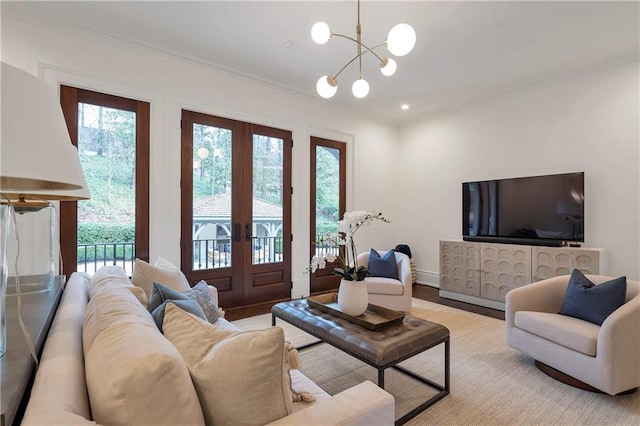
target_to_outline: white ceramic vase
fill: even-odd
[[[358,316],[364,313],[368,306],[368,297],[367,286],[364,281],[355,281],[342,279],[338,291],[338,304],[342,312],[354,316]]]

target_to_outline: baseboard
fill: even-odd
[[[423,270],[417,269],[416,284],[425,285],[437,288],[439,288],[439,273]]]

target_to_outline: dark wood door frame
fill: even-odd
[[[340,177],[339,184],[340,188],[339,203],[339,216],[341,219],[346,209],[346,143],[311,136],[310,141],[311,172],[310,185],[310,237],[309,258],[310,260],[315,253],[315,248],[314,243],[316,239],[316,170],[317,164],[316,157],[317,147],[322,146],[338,150],[340,154],[339,162],[340,166]],[[315,294],[337,290],[340,282],[340,277],[332,274],[333,266],[328,264],[325,269],[318,269],[315,274],[310,274],[310,293]],[[339,266],[336,262],[335,266]]]
[[[291,132],[191,111],[182,110],[181,142],[181,266],[189,281],[193,283],[203,280],[217,288],[221,305],[230,308],[290,297],[291,285],[291,149],[292,140]],[[232,189],[231,246],[232,267],[228,268],[218,268],[194,270],[193,265],[193,127],[194,123],[232,130],[232,181],[235,187]],[[250,184],[253,180],[252,157],[253,159],[253,133],[283,139],[283,159],[283,261],[275,263],[253,264],[252,236],[247,234],[246,227],[252,228],[252,189]]]
[[[111,108],[130,111],[136,113],[136,138],[135,215],[135,257],[148,261],[149,257],[149,190],[150,160],[150,103],[69,86],[61,85],[60,90],[61,105],[71,140],[74,146],[78,147],[78,103],[86,103]],[[77,270],[77,201],[60,201],[60,217],[61,255],[64,261],[62,273],[68,276]]]

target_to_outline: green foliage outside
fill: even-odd
[[[78,262],[108,259],[118,259],[133,260],[134,258],[135,223],[106,223],[84,222],[78,224]]]
[[[131,112],[85,104],[79,104],[79,155],[92,199],[78,202],[78,261],[112,259],[132,259],[135,234],[135,114]]]
[[[322,147],[316,151],[316,235],[322,235],[328,232],[333,233],[337,232],[337,223],[339,219],[339,184],[340,172],[338,156],[338,150],[326,147]]]

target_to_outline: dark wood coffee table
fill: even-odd
[[[444,326],[409,315],[405,315],[404,321],[378,331],[372,331],[331,314],[309,306],[305,299],[275,304],[272,308],[272,325],[276,325],[276,317],[312,335],[320,340],[299,348],[301,349],[320,343],[328,343],[340,350],[370,365],[378,370],[378,386],[384,389],[385,383],[385,370],[391,367],[439,391],[439,392],[411,411],[396,420],[396,425],[402,425],[450,393],[450,345],[449,330]],[[444,385],[440,385],[397,364],[444,342]]]

